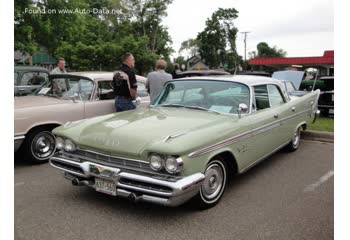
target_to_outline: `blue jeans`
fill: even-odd
[[[115,99],[115,108],[117,112],[120,112],[135,109],[136,107],[132,102],[132,100],[124,97],[118,96]]]

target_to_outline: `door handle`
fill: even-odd
[[[272,115],[275,117],[273,118],[278,118],[280,116],[277,114]]]
[[[293,107],[290,109],[294,112],[297,110],[295,109],[297,108]]]

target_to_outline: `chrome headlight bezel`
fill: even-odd
[[[59,150],[63,150],[65,145],[65,141],[64,138],[60,137],[61,136],[57,136],[55,137],[56,143],[56,148]]]
[[[70,139],[65,139],[64,142],[64,150],[68,152],[72,152],[76,150],[77,148],[75,143]]]
[[[181,158],[173,156],[168,156],[165,161],[165,165],[164,166],[167,172],[172,174],[181,172],[183,168],[183,160]]]
[[[160,154],[153,153],[149,155],[150,161],[150,166],[152,170],[159,171],[163,169],[164,165],[164,160]]]

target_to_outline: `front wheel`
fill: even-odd
[[[25,140],[24,145],[24,157],[28,158],[28,160],[34,163],[46,163],[48,160],[54,153],[56,149],[55,144],[55,139],[54,135],[53,135],[50,130],[52,129],[39,128],[29,133]]]
[[[294,134],[292,139],[290,143],[286,146],[286,149],[291,152],[293,152],[297,150],[300,144],[301,127],[298,127]]]
[[[194,201],[196,205],[199,209],[206,209],[214,206],[218,203],[222,196],[225,189],[226,184],[227,180],[227,168],[226,163],[222,160],[212,160],[207,166],[205,172],[205,178],[201,185],[199,193],[195,196]]]

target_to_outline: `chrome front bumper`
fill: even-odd
[[[201,183],[205,177],[203,173],[197,173],[183,178],[159,177],[158,175],[150,176],[152,175],[140,172],[124,170],[121,168],[113,167],[98,163],[87,161],[81,162],[73,161],[63,157],[58,152],[52,157],[50,159],[50,164],[56,168],[64,171],[65,177],[80,186],[83,185],[91,187],[96,190],[95,183],[95,178],[99,178],[112,181],[116,184],[116,196],[125,197],[135,201],[142,201],[149,202],[166,206],[177,206],[182,204],[190,199],[198,193]]]
[[[15,136],[14,139],[14,152],[17,152],[21,146],[25,138],[25,136],[23,135],[19,136]]]

